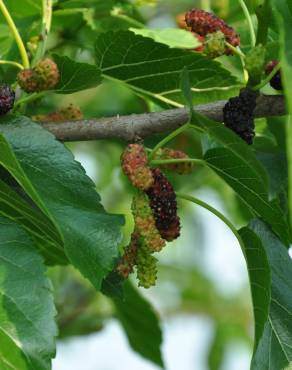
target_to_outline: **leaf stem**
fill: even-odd
[[[22,65],[19,63],[13,61],[5,60],[0,60],[0,64],[2,65],[6,65],[5,64],[14,66],[20,69],[21,70],[25,69],[24,68],[23,65]]]
[[[252,90],[257,91],[264,87],[265,85],[269,83],[269,82],[276,74],[280,69],[281,67],[281,63],[279,62],[273,69],[268,76],[257,85],[252,88]]]
[[[251,41],[251,45],[253,48],[256,44],[256,37],[254,28],[250,13],[244,1],[245,0],[239,0],[240,5],[243,11],[245,16],[248,23],[249,30],[250,34]]]
[[[174,138],[186,130],[191,126],[189,125],[191,124],[187,123],[185,124],[174,131],[172,132],[157,144],[153,149],[148,158],[149,160],[150,162],[151,160],[159,149],[165,145]]]
[[[32,102],[41,98],[50,92],[48,91],[41,91],[43,92],[35,93],[31,94],[24,97],[18,100],[14,105],[14,110],[15,110],[21,106],[21,105],[26,104]]]
[[[242,58],[245,59],[245,55],[241,50],[239,47],[235,47],[226,41],[225,40],[225,45],[236,54]]]
[[[2,13],[14,37],[19,50],[20,55],[22,60],[23,67],[25,68],[29,68],[30,64],[28,56],[22,39],[14,22],[10,14],[3,1],[4,0],[0,0],[0,10]]]
[[[215,215],[216,216],[223,222],[227,225],[237,239],[244,254],[245,256],[244,249],[244,244],[242,239],[236,228],[231,221],[230,221],[220,212],[213,207],[201,200],[193,196],[177,192],[176,194],[178,198],[186,200],[198,205],[204,208]]]
[[[37,62],[40,59],[45,55],[46,50],[47,40],[51,27],[52,20],[52,16],[53,0],[42,0],[42,18],[41,37],[41,41],[38,46],[34,59],[33,63]]]
[[[188,163],[193,163],[201,165],[206,165],[206,163],[205,161],[201,159],[189,158],[182,158],[180,159],[173,159],[157,160],[153,160],[149,163],[152,165],[158,166],[161,165],[169,164]]]

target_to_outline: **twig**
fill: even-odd
[[[166,110],[159,112],[139,114],[134,114],[126,116],[121,116],[73,121],[68,121],[59,123],[53,122],[41,123],[41,125],[55,135],[58,140],[63,141],[86,141],[104,139],[116,139],[131,142],[158,134],[170,132],[185,124],[189,118],[189,110],[184,108]],[[278,116],[286,114],[286,110],[284,97],[279,95],[271,95],[267,96],[263,95],[257,99],[257,106],[255,112],[255,117],[261,117]],[[220,101],[194,107],[196,111],[218,122],[222,122],[223,118],[222,110],[227,101]]]

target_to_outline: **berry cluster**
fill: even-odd
[[[0,86],[0,116],[3,115],[4,115],[10,111],[13,107],[15,98],[15,94],[14,92],[8,85],[4,84]]]
[[[232,130],[242,138],[248,145],[252,144],[255,135],[254,130],[255,127],[254,122],[254,112],[256,105],[256,93],[248,89],[243,89],[237,97],[230,98],[223,109],[224,125]]]
[[[123,171],[128,178],[134,186],[141,190],[145,190],[149,189],[152,185],[154,181],[151,170],[148,166],[148,161],[147,156],[145,150],[143,146],[139,144],[129,144],[124,151],[121,157],[121,162]]]
[[[47,58],[38,62],[34,68],[29,69],[25,69],[18,73],[17,77],[17,81],[21,88],[28,93],[37,92],[43,91],[51,89],[55,87],[59,81],[60,75],[59,77],[59,72],[58,67],[54,61],[48,58]]]
[[[225,40],[234,47],[240,46],[240,40],[239,35],[235,32],[233,28],[226,24],[223,20],[216,16],[210,13],[200,9],[194,9],[187,12],[185,16],[185,20],[186,24],[191,30],[193,32],[203,37],[205,37],[210,34],[217,33],[219,30],[224,36],[224,42]],[[229,48],[225,47],[223,53],[227,55],[232,54],[232,52]],[[221,50],[221,40],[219,43]],[[218,48],[218,45],[215,46]]]
[[[156,265],[157,261],[153,254],[160,251],[165,245],[167,241],[171,241],[178,237],[180,233],[180,223],[177,213],[177,206],[175,193],[171,184],[158,168],[151,170],[148,164],[147,156],[143,146],[139,144],[129,144],[124,151],[121,158],[123,172],[127,175],[133,185],[139,189],[138,194],[134,196],[132,204],[132,211],[134,219],[135,228],[129,246],[125,249],[124,254],[121,258],[116,269],[122,277],[127,278],[129,274],[133,272],[135,265],[137,272],[137,277],[139,281],[139,285],[148,288],[155,284],[157,272]],[[164,149],[158,152],[161,159],[164,155],[168,158],[186,158],[187,156],[182,152],[169,149]],[[185,172],[186,168],[174,169],[180,172]]]
[[[149,203],[147,195],[144,192],[140,191],[133,197],[132,208],[134,218],[135,228],[132,234],[129,246],[125,249],[124,253],[119,262],[117,267],[117,271],[122,277],[127,278],[134,270],[135,265],[136,267],[139,285],[148,288],[153,285],[154,285],[157,278],[157,267],[156,269],[157,259],[152,254],[161,250],[165,245],[165,240],[162,239],[155,225],[155,221]]]
[[[169,148],[160,148],[155,154],[154,159],[160,160],[177,159],[187,159],[189,158],[187,154],[182,151]],[[192,171],[193,167],[193,163],[189,162],[183,162],[179,163],[173,163],[161,165],[160,164],[160,168],[163,169],[176,173],[180,175],[186,174],[190,174]]]
[[[277,71],[277,72],[272,78],[270,81],[270,85],[276,90],[283,90],[282,82],[281,77],[280,71]],[[269,75],[278,64],[280,62],[276,60],[271,60],[266,66],[265,71],[266,75]]]
[[[41,122],[51,122],[49,121],[58,122],[80,120],[83,118],[83,115],[80,108],[79,107],[72,104],[71,104],[66,107],[62,108],[59,110],[55,112],[50,113],[46,115],[37,115],[32,117],[34,121]]]

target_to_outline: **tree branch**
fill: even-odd
[[[103,139],[118,139],[131,142],[151,136],[155,134],[159,134],[174,130],[188,121],[188,109],[184,108],[166,110],[159,112],[110,117],[85,120],[71,121],[59,123],[53,122],[41,123],[42,126],[56,136],[59,141],[85,141]],[[285,100],[283,96],[277,95],[266,96],[262,95],[257,100],[257,105],[255,113],[256,117],[278,116],[286,114]],[[227,101],[220,101],[204,105],[199,105],[195,107],[196,111],[218,122],[222,122],[223,118],[222,109]]]

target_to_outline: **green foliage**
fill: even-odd
[[[71,94],[75,92],[95,87],[101,83],[101,72],[96,66],[85,63],[80,63],[76,62],[65,56],[54,55],[54,59],[58,67],[60,74],[60,80],[58,84],[55,88],[56,92],[60,94]]]
[[[268,180],[266,172],[247,145],[230,130],[223,125],[219,126],[217,123],[197,114],[193,115],[193,122],[204,130],[214,142],[204,150],[204,157],[209,167],[213,169],[219,176],[223,178],[226,182],[247,204],[249,208],[253,210],[255,214],[260,216],[273,227],[273,229],[283,241],[287,245],[289,245],[290,237],[288,224],[286,218],[279,205],[277,199],[270,201],[269,199]]]
[[[113,300],[116,307],[118,317],[126,332],[132,348],[146,358],[152,361],[158,365],[164,368],[162,357],[160,350],[160,347],[162,343],[162,335],[157,316],[150,305],[137,291],[129,282],[124,285],[124,299],[116,298]]]
[[[33,242],[20,226],[2,217],[0,221],[0,315],[0,365],[3,370],[17,369],[32,370],[51,370],[51,360],[55,355],[55,338],[57,331],[54,319],[55,311],[50,281],[45,275],[46,270],[42,259],[34,247]]]
[[[193,49],[200,46],[200,42],[189,32],[185,30],[168,28],[164,29],[148,29],[130,28],[130,30],[136,34],[141,36],[150,38],[157,42],[157,43],[161,43],[173,48],[189,49]]]
[[[292,337],[291,315],[292,311],[291,279],[290,278],[292,271],[291,259],[289,256],[286,248],[276,236],[272,234],[268,227],[260,221],[253,221],[249,226],[252,239],[257,239],[256,243],[250,240],[248,234],[245,240],[248,246],[261,245],[266,254],[271,273],[271,296],[268,319],[266,321],[263,334],[258,344],[257,349],[254,355],[251,368],[264,370],[272,368],[279,369],[283,369],[291,365],[292,359],[291,343]],[[264,290],[267,283],[260,288]],[[252,278],[250,283],[256,283]]]
[[[0,154],[0,162],[18,182],[39,208],[52,222],[63,243],[65,252],[70,261],[99,289],[102,280],[113,267],[113,261],[118,255],[117,247],[121,239],[120,228],[122,221],[120,217],[108,215],[100,204],[98,195],[94,190],[94,183],[87,177],[79,164],[75,162],[70,152],[55,140],[53,136],[25,117],[8,117],[2,119],[0,123],[1,142],[2,150]]]
[[[226,206],[230,219],[200,200],[194,202],[212,212],[227,224],[237,238],[246,261],[253,307],[248,306],[249,299],[243,290],[232,298],[220,293],[202,272],[202,249],[197,251],[198,266],[194,266],[190,255],[186,257],[187,264],[180,265],[178,260],[167,266],[158,261],[158,286],[163,302],[170,280],[178,297],[177,310],[207,315],[214,323],[214,335],[209,350],[209,369],[216,370],[224,367],[224,359],[231,343],[238,341],[251,345],[250,318],[253,312],[255,330],[251,370],[283,370],[292,366],[292,309],[291,262],[287,248],[291,242],[292,188],[292,92],[290,84],[292,78],[291,3],[284,0],[248,1],[245,15],[236,1],[211,1],[209,6],[241,35],[241,49],[233,50],[234,55],[210,60],[200,50],[201,43],[191,32],[173,27],[176,15],[194,6],[191,0],[159,2],[152,0],[85,0],[24,1],[0,0],[0,82],[11,84],[16,91],[17,101],[13,112],[0,118],[0,366],[4,370],[51,370],[51,360],[55,355],[56,321],[60,330],[59,338],[98,332],[112,316],[119,320],[127,336],[132,349],[159,366],[164,366],[161,350],[162,336],[159,318],[149,303],[133,286],[118,275],[116,265],[133,229],[129,206],[133,192],[125,178],[120,176],[119,158],[122,150],[121,144],[111,140],[94,143],[64,145],[40,125],[33,122],[31,116],[54,112],[71,103],[78,104],[86,117],[114,114],[148,113],[166,108],[189,106],[189,122],[168,137],[166,133],[158,144],[158,137],[150,137],[146,144],[147,153],[169,142],[174,149],[183,150],[194,167],[193,173],[180,179],[170,174],[170,180],[176,190],[183,188],[190,192],[208,189],[216,193]],[[264,79],[264,64],[271,59],[281,59],[281,72],[289,115],[281,118],[264,118],[256,121],[256,136],[254,145],[248,146],[234,133],[223,125],[196,113],[192,105],[225,99],[237,95],[242,86],[261,87],[259,93],[274,94]],[[32,66],[51,54],[60,71],[60,81],[54,89],[36,94],[26,94],[17,87],[16,75],[27,58]],[[71,152],[89,155],[94,164],[96,185],[89,177]],[[256,14],[257,47],[251,48],[246,19],[251,21],[249,11]],[[194,220],[185,205],[179,209],[193,228],[200,220]],[[168,28],[155,28],[160,21],[159,13]],[[198,247],[203,237],[199,228],[196,236]],[[10,22],[1,5],[5,4],[12,18]],[[193,197],[178,193],[185,201]],[[86,130],[87,123],[79,124],[81,130]],[[242,225],[238,231],[234,223]],[[51,280],[55,289],[53,298]]]
[[[222,67],[216,61],[209,60],[198,53],[192,53],[176,49],[171,49],[165,45],[156,42],[148,38],[137,36],[133,33],[128,31],[121,31],[119,32],[108,32],[101,35],[97,40],[95,45],[96,63],[105,78],[125,84],[140,96],[148,98],[159,104],[165,105],[180,106],[182,101],[180,90],[180,76],[181,72],[184,67],[188,68],[193,91],[203,92],[207,89],[218,90],[227,90],[235,87],[239,83],[227,70]]]

